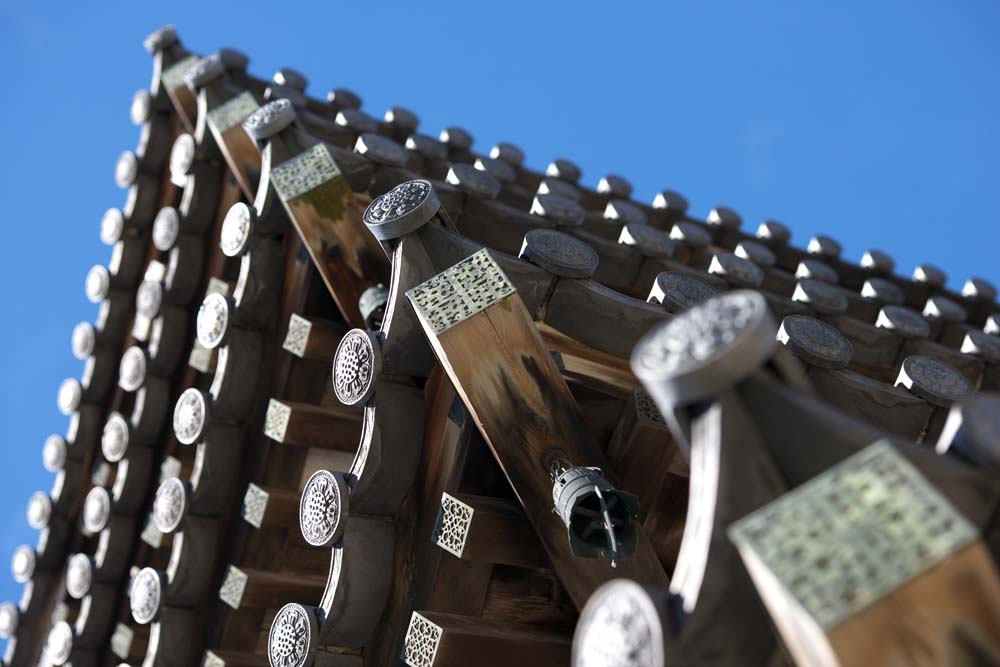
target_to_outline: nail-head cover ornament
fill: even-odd
[[[124,456],[128,448],[130,435],[128,423],[122,415],[115,411],[110,414],[105,424],[102,435],[102,452],[105,458],[112,463],[120,461]]]
[[[834,370],[846,367],[854,353],[853,347],[849,340],[835,328],[825,322],[808,316],[790,315],[782,320],[777,336],[777,340],[787,347],[809,364],[822,368]]]
[[[718,290],[695,278],[681,273],[671,272],[661,272],[656,278],[647,301],[664,305],[671,312],[682,312],[719,294]]]
[[[79,600],[86,596],[90,589],[93,579],[93,564],[91,558],[87,554],[77,553],[70,557],[67,564],[65,583],[67,592],[72,598]]]
[[[207,416],[207,403],[204,392],[192,387],[183,392],[176,403],[173,415],[173,425],[175,436],[181,444],[194,444],[200,436],[204,427]]]
[[[360,329],[352,329],[343,337],[336,350],[333,368],[333,384],[337,398],[346,405],[355,405],[367,402],[374,394],[375,382],[381,370],[381,348],[375,333]]]
[[[331,547],[341,539],[348,519],[349,490],[343,475],[327,470],[319,470],[310,477],[303,491],[300,502],[299,519],[301,533],[308,544],[318,547]]]
[[[110,495],[106,488],[98,486],[91,489],[85,500],[83,510],[83,521],[84,527],[90,534],[97,534],[107,526],[111,512],[111,500]]]
[[[213,349],[223,344],[229,325],[231,303],[225,295],[218,293],[211,293],[205,297],[199,309],[196,324],[198,342],[207,349]]]
[[[415,179],[400,184],[373,200],[364,213],[364,222],[375,237],[380,240],[391,240],[412,232],[424,225],[442,208],[438,197],[429,181],[422,179]]]
[[[161,482],[156,492],[153,509],[154,521],[158,530],[165,534],[174,532],[178,529],[184,517],[187,505],[188,491],[184,482],[178,477],[169,477]]]
[[[243,129],[255,140],[264,140],[276,134],[290,125],[297,118],[292,102],[287,99],[278,99],[259,108],[248,116],[243,122]]]
[[[133,578],[130,594],[130,605],[133,618],[138,624],[148,624],[153,620],[159,610],[163,589],[163,581],[160,573],[150,567],[145,567]]]
[[[305,667],[306,663],[315,653],[318,637],[318,623],[314,612],[301,604],[291,603],[281,608],[272,622],[268,638],[267,653],[271,667]]]
[[[594,592],[583,609],[575,631],[572,653],[574,667],[662,667],[665,661],[664,648],[664,633],[659,613],[648,592],[636,582],[626,579],[616,579],[604,584]]]
[[[555,230],[545,229],[535,229],[525,233],[519,257],[538,265],[555,275],[572,278],[590,278],[596,271],[599,261],[599,254],[586,243],[572,236]]]
[[[939,407],[946,407],[973,394],[974,388],[971,382],[952,366],[928,357],[919,355],[913,355],[904,359],[895,386],[902,386],[918,396]]]

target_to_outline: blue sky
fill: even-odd
[[[354,88],[374,115],[397,103],[417,111],[428,134],[455,123],[471,130],[481,151],[500,139],[519,143],[535,168],[560,155],[577,161],[591,186],[607,171],[630,177],[639,197],[649,202],[658,187],[683,192],[699,216],[720,202],[739,210],[748,226],[770,216],[790,225],[799,243],[820,232],[841,240],[847,256],[856,260],[869,246],[888,250],[907,274],[918,261],[938,263],[958,288],[969,274],[999,282],[997,205],[1000,99],[998,81],[1000,4],[989,2],[757,2],[531,3],[309,3],[294,11],[290,2],[231,4],[200,2],[59,3],[36,1],[0,4],[0,126],[5,127],[0,174],[4,240],[0,245],[0,270],[6,307],[0,337],[4,381],[0,388],[0,601],[20,593],[5,569],[15,545],[36,538],[23,519],[27,497],[52,481],[39,462],[45,435],[65,431],[66,421],[54,407],[57,385],[83,367],[69,352],[72,326],[97,314],[84,297],[83,279],[91,264],[108,261],[110,251],[97,240],[101,212],[125,201],[113,182],[114,159],[138,139],[127,113],[133,91],[148,84],[151,66],[140,40],[151,30],[172,21],[187,47],[206,54],[227,45],[249,53],[252,71],[264,77],[282,65],[296,67],[312,78],[309,92],[320,97],[334,85]]]

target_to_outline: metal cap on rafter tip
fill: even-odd
[[[100,303],[107,297],[110,290],[110,274],[106,266],[100,265],[96,265],[91,268],[86,277],[85,284],[85,293],[88,300],[92,303]]]
[[[887,275],[893,273],[895,266],[895,261],[885,252],[876,249],[872,249],[865,252],[860,262],[860,266],[873,272],[882,275]]]
[[[11,563],[11,573],[15,582],[23,584],[31,580],[34,574],[37,564],[37,555],[35,549],[27,545],[22,544],[17,547],[12,554]]]
[[[708,269],[709,274],[720,276],[732,284],[739,287],[757,287],[764,281],[764,273],[761,268],[749,260],[739,257],[733,253],[721,252],[713,256]]]
[[[465,151],[470,150],[474,142],[473,136],[463,128],[455,126],[448,126],[439,133],[439,140],[451,149]]]
[[[452,163],[446,176],[446,182],[457,187],[461,191],[480,199],[495,199],[499,193],[502,187],[499,181],[489,173],[477,169],[472,165],[465,163]]]
[[[448,156],[448,151],[447,146],[436,139],[427,135],[418,133],[413,133],[406,139],[405,148],[416,153],[425,159],[438,160],[446,160]]]
[[[163,302],[164,294],[164,288],[162,283],[156,280],[145,279],[138,287],[136,293],[136,311],[137,315],[151,320],[156,318],[160,313]]]
[[[273,75],[272,80],[277,84],[281,86],[286,86],[304,93],[308,85],[308,80],[303,74],[294,69],[285,67],[280,69]]]
[[[928,298],[923,310],[923,315],[929,319],[947,322],[961,323],[967,319],[968,315],[965,309],[960,305],[954,301],[944,296],[935,295]]]
[[[160,50],[174,44],[179,43],[174,25],[167,25],[150,33],[143,41],[143,45],[147,52],[154,56]]]
[[[226,67],[220,54],[213,54],[199,59],[185,70],[183,76],[183,80],[186,86],[193,91],[195,91],[209,82],[223,76],[226,72]]]
[[[636,248],[643,256],[661,259],[669,259],[673,257],[676,251],[676,245],[665,232],[644,223],[633,223],[624,224],[619,235],[618,242]]]
[[[102,217],[100,227],[100,240],[105,244],[111,246],[115,245],[122,237],[124,233],[125,225],[124,215],[120,209],[116,208],[108,208]]]
[[[422,179],[416,179],[399,184],[391,190],[375,198],[367,208],[364,214],[363,219],[369,230],[379,240],[391,240],[415,231],[431,220],[439,211],[441,204],[433,187],[429,181]]]
[[[71,336],[71,348],[73,356],[80,360],[85,360],[93,355],[96,348],[96,342],[97,334],[93,325],[88,322],[80,322],[74,329]]]
[[[82,402],[83,394],[83,389],[81,383],[76,378],[68,378],[61,383],[57,393],[57,407],[60,413],[67,416],[71,415],[76,412]]]
[[[181,393],[175,405],[172,421],[175,436],[181,444],[190,445],[198,441],[204,431],[208,418],[208,397],[206,393],[196,388],[191,387]]]
[[[378,124],[376,120],[359,109],[348,108],[339,110],[335,117],[335,121],[336,125],[346,128],[358,133],[376,133],[378,130]]]
[[[778,344],[775,337],[777,329],[763,295],[749,290],[738,290],[718,295],[653,328],[634,347],[631,358],[631,368],[661,409],[687,404],[708,398],[729,388],[755,371],[772,355]]]
[[[252,113],[244,120],[242,125],[244,129],[252,139],[259,141],[269,138],[287,127],[296,120],[296,114],[292,102],[286,99],[278,99],[262,106]]]
[[[249,64],[249,57],[241,51],[231,48],[221,48],[217,53],[224,67],[228,71],[236,71],[240,72],[246,70]]]
[[[503,161],[515,167],[519,167],[523,164],[525,157],[523,150],[514,144],[507,142],[499,142],[490,149],[489,157]]]
[[[791,232],[788,227],[778,221],[770,220],[766,220],[759,225],[756,232],[757,238],[764,242],[774,245],[786,244],[791,238]]]
[[[739,229],[742,223],[742,217],[732,209],[728,207],[719,205],[712,209],[706,218],[706,223],[710,225],[718,226],[734,230]]]
[[[983,327],[983,331],[988,334],[996,336],[1000,336],[1000,314],[995,313],[988,316]]]
[[[218,292],[207,294],[199,309],[196,321],[196,332],[198,342],[207,349],[214,349],[225,344],[227,340],[227,335],[232,324],[233,315],[235,310],[235,300]]]
[[[17,605],[9,601],[5,601],[0,606],[0,639],[9,639],[15,636],[19,624],[20,614]]]
[[[44,528],[48,525],[52,515],[52,501],[48,494],[42,491],[37,491],[30,497],[27,505],[26,514],[28,524],[32,529],[40,530]]]
[[[746,259],[763,268],[768,268],[773,267],[776,263],[776,258],[773,252],[765,245],[758,242],[747,240],[743,240],[737,244],[734,254],[741,258]]]
[[[682,312],[719,294],[718,290],[695,278],[685,274],[673,272],[663,272],[657,275],[647,301],[665,306],[668,311],[675,313]]]
[[[692,222],[680,221],[672,225],[669,235],[670,238],[692,248],[703,248],[709,246],[712,240],[711,235],[702,227]]]
[[[664,667],[666,663],[665,647],[669,640],[665,620],[671,618],[668,610],[660,608],[648,589],[630,579],[614,579],[602,585],[592,594],[581,612],[575,629],[572,648],[572,667]]]
[[[792,298],[793,301],[809,305],[818,313],[826,315],[841,315],[846,313],[848,308],[848,300],[844,292],[838,288],[825,282],[813,279],[803,279],[797,282]]]
[[[225,256],[232,257],[241,256],[246,250],[253,235],[253,229],[257,221],[256,211],[250,204],[239,202],[231,206],[224,219],[220,233],[219,246]]]
[[[264,91],[264,99],[267,101],[285,99],[289,101],[295,109],[302,109],[306,108],[308,104],[308,100],[305,94],[294,88],[271,83]]]
[[[65,466],[68,456],[68,445],[65,439],[61,436],[54,434],[47,437],[43,445],[42,452],[42,458],[43,466],[48,472],[56,473],[62,470]]]
[[[785,317],[782,321],[777,334],[777,340],[795,355],[811,366],[832,370],[845,368],[849,364],[854,352],[853,347],[849,340],[835,328],[825,322],[808,316],[791,315]]]
[[[995,286],[983,278],[975,277],[970,277],[964,284],[961,293],[964,298],[988,301],[995,301],[997,294],[997,290]]]
[[[597,186],[597,191],[599,194],[606,195],[619,199],[627,199],[631,197],[633,191],[633,187],[629,181],[621,176],[613,174],[609,174],[601,178]]]
[[[946,408],[956,401],[962,400],[974,393],[974,388],[970,381],[951,365],[920,355],[912,355],[903,360],[895,385],[907,389],[915,395],[937,406]]]
[[[925,263],[917,266],[914,270],[912,278],[915,282],[927,285],[936,288],[943,288],[947,280],[947,275],[940,269],[934,265]]]
[[[180,187],[184,187],[195,161],[196,150],[196,144],[192,135],[188,133],[181,133],[176,138],[170,152],[169,165],[171,182]]]
[[[359,309],[366,326],[370,330],[377,331],[381,326],[389,296],[389,290],[384,285],[380,284],[368,288],[363,292],[359,298]]]
[[[382,357],[381,343],[376,332],[356,328],[347,332],[338,344],[332,371],[332,380],[337,400],[348,406],[365,404],[374,394],[376,381],[381,373]]]
[[[115,184],[122,188],[129,188],[134,184],[138,175],[139,167],[138,159],[134,152],[127,150],[121,153],[116,162],[114,174]]]
[[[301,496],[299,510],[299,523],[301,534],[308,544],[315,547],[330,548],[339,542],[343,536],[349,516],[350,488],[344,473],[328,470],[318,470],[308,479]]]
[[[51,664],[59,666],[65,664],[69,661],[72,654],[75,637],[72,626],[67,621],[63,620],[55,623],[50,629],[46,639],[43,651],[45,656]]]
[[[277,613],[272,621],[268,637],[267,648],[268,661],[271,667],[305,667],[314,659],[319,639],[319,626],[316,608],[306,606],[296,603],[290,603],[282,607]]]
[[[551,177],[542,179],[536,191],[536,195],[552,194],[557,195],[578,203],[582,200],[582,195],[578,188],[570,183]]]
[[[396,128],[405,136],[414,133],[419,125],[419,118],[414,112],[404,107],[398,106],[392,106],[384,114],[383,118],[385,122]]]
[[[146,350],[134,344],[122,354],[119,370],[119,377],[118,384],[125,392],[135,392],[144,384],[148,369],[148,362]]]
[[[161,482],[156,490],[152,513],[155,526],[161,533],[168,534],[175,532],[180,528],[189,506],[192,492],[191,483],[178,477],[168,477]]]
[[[831,284],[835,284],[839,282],[839,276],[837,272],[827,264],[817,259],[806,258],[800,261],[797,267],[794,275],[797,279],[810,278],[820,280]]]
[[[806,249],[809,254],[825,259],[836,259],[842,254],[842,247],[840,243],[828,236],[824,235],[818,235],[811,238]]]
[[[131,434],[128,422],[123,415],[116,411],[112,411],[106,421],[102,432],[101,445],[102,453],[108,462],[115,463],[123,459],[128,449]]]
[[[531,214],[540,216],[560,226],[581,226],[585,219],[585,211],[577,202],[557,194],[538,194],[533,199],[530,211]]]
[[[519,255],[520,258],[533,263],[555,275],[570,278],[586,279],[592,277],[599,265],[599,255],[593,248],[577,238],[555,230],[543,229],[534,229],[525,234]]]
[[[158,615],[162,602],[163,595],[167,582],[165,574],[150,567],[144,567],[133,577],[129,594],[130,607],[133,619],[138,623],[144,625],[152,622]]]
[[[895,305],[903,305],[905,298],[903,291],[897,284],[884,278],[877,277],[873,277],[866,280],[860,292],[861,296],[867,299],[871,299],[882,304]]]
[[[180,232],[180,216],[176,208],[172,206],[165,206],[159,210],[154,220],[152,234],[153,245],[158,250],[162,252],[167,252],[175,246]]]
[[[350,108],[357,109],[362,106],[362,100],[357,94],[350,90],[345,88],[336,88],[327,93],[327,101],[337,109],[345,109]]]
[[[488,173],[498,181],[503,184],[511,184],[515,182],[516,178],[516,172],[514,167],[509,163],[497,158],[491,158],[477,157],[474,163],[474,167],[478,170]]]
[[[95,486],[88,493],[85,499],[82,514],[82,521],[84,530],[91,535],[97,535],[107,526],[111,515],[111,497],[107,489],[101,486]]]
[[[152,98],[148,89],[139,89],[133,96],[130,108],[129,116],[132,123],[137,126],[141,126],[150,120],[152,111]]]
[[[653,208],[660,211],[665,211],[670,214],[683,215],[687,212],[689,205],[687,199],[675,191],[667,190],[662,190],[656,194],[652,203]]]
[[[576,183],[580,180],[582,173],[580,167],[568,159],[562,158],[558,158],[550,162],[545,171],[546,176],[553,177],[571,183]]]
[[[917,312],[903,306],[887,305],[880,310],[875,323],[877,327],[888,329],[905,339],[924,339],[930,334],[930,323]]]
[[[85,597],[90,590],[94,577],[94,567],[92,558],[88,555],[83,553],[78,553],[73,555],[68,559],[66,568],[65,581],[67,593],[73,598],[79,600]]]
[[[409,156],[405,148],[395,141],[385,136],[369,132],[365,132],[359,136],[354,147],[354,151],[366,157],[376,163],[394,167],[400,167],[404,166]]]
[[[993,393],[976,393],[954,404],[951,408],[936,447],[937,454],[952,452],[995,474],[1000,471],[1000,395]]]
[[[605,219],[614,221],[623,224],[648,224],[648,218],[644,210],[637,205],[629,201],[622,199],[612,199],[606,204],[603,216]]]
[[[569,541],[573,555],[582,558],[604,558],[610,560],[613,568],[622,560],[634,554],[638,543],[637,521],[639,514],[639,501],[637,496],[617,489],[606,480],[602,471],[597,468],[576,466],[560,463],[553,473],[553,499],[555,510],[567,528]]]
[[[963,339],[960,349],[961,353],[974,355],[983,359],[992,365],[1000,364],[1000,338],[988,334],[974,329],[969,329]]]

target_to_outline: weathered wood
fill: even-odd
[[[289,600],[298,600],[311,605],[322,597],[326,582],[321,578],[303,575],[282,574],[247,568],[240,568],[230,565],[227,570],[218,594],[220,600],[234,609],[246,607],[261,609],[280,607]]]
[[[351,452],[356,449],[361,432],[358,412],[340,407],[323,407],[295,402],[270,399],[264,429],[265,435],[286,445],[332,449]]]
[[[520,507],[513,503],[499,499],[460,493],[453,495],[444,492],[441,499],[441,509],[432,539],[440,547],[454,556],[476,562],[512,565],[533,568],[546,567],[547,560],[529,521]]]
[[[283,344],[284,349],[297,357],[333,363],[338,345],[348,329],[341,324],[293,314],[289,321],[287,334]]]

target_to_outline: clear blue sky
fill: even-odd
[[[294,66],[308,75],[316,97],[335,85],[354,88],[374,115],[397,103],[417,111],[428,134],[452,123],[468,127],[482,151],[499,139],[519,143],[535,168],[560,155],[579,162],[591,186],[607,171],[620,172],[634,181],[638,196],[649,202],[657,188],[673,188],[687,196],[697,216],[721,202],[736,208],[750,225],[768,216],[787,222],[801,244],[816,232],[834,235],[854,260],[868,247],[885,248],[907,274],[918,261],[934,261],[948,272],[955,287],[972,273],[999,283],[997,202],[1000,101],[998,80],[1000,5],[994,2],[650,2],[646,3],[518,2],[405,3],[316,2],[293,11],[291,2],[221,4],[209,2],[54,3],[38,0],[0,5],[0,124],[4,129],[0,175],[4,241],[0,245],[0,274],[5,293],[0,342],[3,378],[0,400],[0,601],[20,594],[6,570],[14,546],[36,538],[23,519],[28,495],[51,484],[39,460],[43,439],[67,426],[54,404],[59,381],[83,367],[70,354],[72,326],[97,314],[84,297],[83,280],[90,265],[110,258],[97,236],[103,209],[125,202],[112,180],[116,156],[136,143],[138,132],[128,121],[131,93],[148,84],[152,64],[140,41],[153,28],[172,21],[186,46],[207,55],[223,45],[245,50],[257,75],[270,75],[278,66]]]

